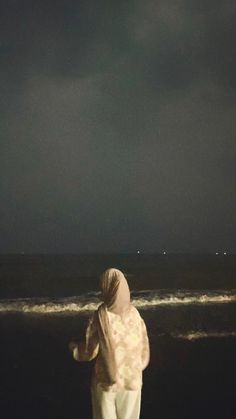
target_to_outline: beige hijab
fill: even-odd
[[[130,291],[125,277],[123,273],[117,269],[112,268],[105,271],[101,276],[101,281],[100,283],[101,287],[103,304],[100,305],[97,311],[98,329],[100,348],[101,356],[103,357],[104,367],[104,372],[106,376],[106,384],[109,385],[116,383],[117,369],[114,354],[114,344],[111,335],[107,310],[123,317],[130,311]]]

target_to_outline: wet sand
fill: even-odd
[[[0,319],[1,333],[0,364],[1,378],[0,405],[1,417],[5,419],[35,419],[42,418],[47,419],[91,419],[90,390],[90,380],[92,363],[76,363],[72,358],[67,347],[70,338],[79,338],[82,334],[87,320],[85,316],[69,316],[65,317],[57,316],[43,318],[24,315],[2,315]],[[155,328],[155,312],[145,312],[144,315],[150,335],[151,351],[151,362],[144,374],[141,419],[159,419],[234,419],[236,410],[236,387],[235,383],[236,369],[235,355],[236,351],[236,338],[202,339],[194,342],[174,339],[165,335],[158,337]]]

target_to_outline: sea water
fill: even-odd
[[[0,314],[14,314],[18,313],[41,316],[56,315],[66,316],[74,314],[81,315],[90,315],[100,305],[99,276],[104,269],[114,265],[124,271],[130,284],[132,303],[141,311],[156,311],[158,320],[158,328],[157,333],[166,333],[177,338],[195,339],[218,336],[236,336],[236,323],[234,314],[236,309],[236,256],[229,256],[220,258],[213,255],[143,255],[134,255],[6,255],[0,257],[0,278],[1,282],[0,307]]]
[[[100,303],[99,276],[106,268],[116,267],[124,272],[130,285],[132,302],[137,308],[146,322],[151,346],[151,363],[144,376],[144,383],[141,419],[164,418],[188,419],[235,418],[235,398],[236,301],[236,256],[196,255],[135,255],[6,255],[0,257],[0,322],[2,343],[0,349],[0,366],[2,385],[0,392],[0,416],[6,419],[33,419],[44,417],[51,419],[69,418],[90,419],[88,372],[85,365],[76,366],[69,354],[68,343],[71,338],[82,339],[88,318]]]

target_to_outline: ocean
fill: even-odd
[[[92,363],[74,363],[68,350],[68,344],[71,339],[83,339],[88,318],[100,303],[99,276],[106,268],[115,267],[124,271],[130,285],[132,301],[146,322],[151,346],[151,362],[144,375],[141,418],[187,418],[217,418],[232,419],[236,417],[236,387],[235,383],[236,363],[236,255],[201,255],[141,254],[99,255],[0,255],[0,287],[1,365],[0,416],[5,419],[69,418],[90,419],[91,411],[89,387]]]

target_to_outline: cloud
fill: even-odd
[[[1,218],[4,232],[1,242],[11,243],[17,234],[19,247],[21,243],[41,248],[48,236],[51,250],[56,241],[58,247],[74,249],[79,242],[82,249],[108,248],[112,234],[117,240],[113,248],[136,248],[137,243],[142,243],[150,250],[165,243],[177,250],[184,236],[190,248],[210,247],[223,236],[225,244],[233,242],[235,198],[234,188],[235,174],[234,156],[235,152],[234,82],[235,78],[233,51],[234,35],[233,14],[229,5],[221,2],[172,1],[106,2],[68,2],[60,0],[57,5],[46,2],[23,1],[20,8],[17,2],[9,2],[1,14],[1,43],[0,47],[1,67],[1,155]],[[103,245],[99,245],[101,231],[104,238]],[[205,229],[209,229],[209,239],[205,238]],[[22,225],[28,233],[22,234]],[[196,230],[194,238],[192,229]]]

